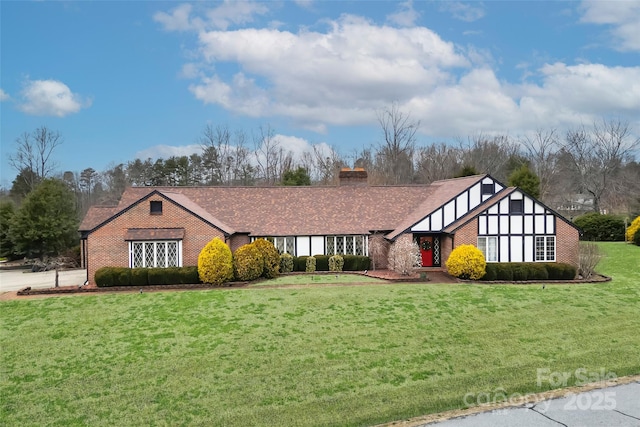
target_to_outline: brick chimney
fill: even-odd
[[[339,186],[364,186],[368,185],[368,175],[364,168],[354,168],[353,170],[349,168],[342,168],[339,173]]]

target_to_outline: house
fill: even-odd
[[[375,234],[381,235],[391,245],[399,239],[412,239],[419,243],[423,267],[442,268],[452,249],[463,244],[473,244],[482,250],[488,262],[563,262],[577,265],[579,230],[572,223],[518,188],[508,188],[487,174],[432,182],[428,185],[384,186],[367,185],[367,171],[346,169],[340,172],[340,182],[337,186],[277,187],[131,187],[126,190],[117,207],[91,207],[80,227],[82,259],[91,282],[98,268],[105,266],[136,267],[163,267],[196,265],[200,250],[214,237],[219,237],[233,250],[258,238],[268,238],[281,251],[297,256],[327,254],[369,255],[369,239]]]

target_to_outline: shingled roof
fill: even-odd
[[[125,191],[117,208],[111,215],[115,215],[156,191],[228,233],[245,233],[255,236],[329,235],[366,234],[375,231],[388,232],[406,229],[487,175],[468,177],[434,182],[430,185],[379,186],[225,187],[131,187]],[[92,208],[83,221],[80,231],[91,231],[109,218]]]

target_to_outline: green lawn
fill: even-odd
[[[386,281],[358,274],[342,274],[321,273],[317,274],[291,274],[283,275],[275,279],[255,282],[249,285],[253,287],[269,287],[278,286],[301,285],[343,284],[366,283],[386,283]]]
[[[579,285],[520,286],[405,284],[333,287],[238,289],[65,297],[0,302],[0,425],[40,426],[165,425],[275,426],[296,425],[368,425],[462,407],[465,394],[492,393],[501,386],[507,394],[537,392],[550,388],[549,383],[537,386],[537,369],[571,373],[580,367],[595,373],[602,368],[619,376],[640,374],[640,247],[618,244],[602,244],[608,255],[599,270],[615,278],[611,283]]]

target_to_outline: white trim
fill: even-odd
[[[150,240],[145,241],[128,241],[129,253],[129,268],[158,268],[174,267],[169,265],[169,244],[176,244],[176,267],[183,267],[182,246],[182,240]],[[141,260],[141,265],[135,265],[135,253],[134,248],[136,244],[140,244],[142,249]],[[159,262],[158,257],[158,249],[159,245],[164,245],[164,254],[162,262]],[[153,256],[152,265],[147,265],[147,249],[151,247],[153,252],[154,253],[148,255]]]

